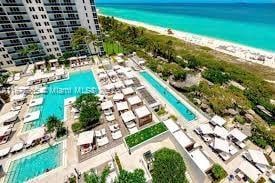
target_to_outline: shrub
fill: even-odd
[[[219,182],[227,176],[227,172],[222,168],[224,167],[222,167],[218,164],[214,164],[211,170],[212,176],[214,182]]]
[[[205,71],[202,74],[203,77],[208,80],[216,84],[223,84],[228,82],[230,78],[231,77],[227,74],[220,71],[220,70],[209,69]]]
[[[186,168],[182,157],[179,153],[174,150],[166,148],[163,148],[155,153],[154,156],[153,169],[152,173],[153,183],[165,183],[169,182],[178,183],[183,183],[187,182],[185,175]]]
[[[82,124],[78,122],[74,123],[72,125],[72,131],[75,133],[79,132],[82,128]]]
[[[136,169],[132,172],[130,172],[123,170],[121,171],[116,181],[114,182],[119,183],[146,183],[146,180],[144,175],[144,171],[141,169]]]

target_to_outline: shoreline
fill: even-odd
[[[181,31],[170,29],[173,34],[168,34],[168,28],[161,27],[148,24],[141,22],[114,17],[116,20],[132,25],[136,26],[143,27],[149,30],[154,31],[160,34],[173,37],[184,41],[190,43],[195,44],[199,46],[204,46],[212,49],[238,58],[238,61],[247,62],[251,62],[259,64],[273,68],[275,68],[275,52],[272,52],[259,49],[231,42],[209,37]],[[98,14],[105,17],[110,15],[105,15],[101,13]]]

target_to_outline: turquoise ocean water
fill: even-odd
[[[100,12],[106,15],[137,21],[149,24],[177,30],[206,36],[216,38],[249,46],[270,51],[275,51],[275,4],[197,4],[173,4],[98,4],[96,8],[99,8]]]

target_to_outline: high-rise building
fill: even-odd
[[[4,67],[16,65],[21,65],[30,62],[39,61],[46,56],[53,55],[57,57],[61,56],[66,51],[71,51],[70,41],[74,31],[80,27],[84,27],[96,35],[100,35],[99,23],[94,0],[0,0],[0,67]],[[22,53],[23,48],[28,48],[28,45],[35,45],[36,49],[38,47],[37,51],[29,54],[25,53]],[[102,46],[97,46],[99,47],[91,49],[92,54],[102,54],[104,51]],[[87,49],[83,49],[77,54],[87,54]]]

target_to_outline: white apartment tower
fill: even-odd
[[[74,31],[80,27],[84,27],[100,37],[100,32],[99,23],[94,0],[0,0],[0,67],[6,67],[16,65],[21,65],[30,62],[39,61],[47,55],[53,55],[57,57],[61,56],[65,51],[72,51],[70,44],[71,37]],[[37,52],[26,55],[22,55],[21,50],[31,44],[35,44],[40,48]],[[92,50],[92,54],[103,54],[104,51],[102,46],[98,46],[100,47]],[[79,50],[78,54],[87,54],[87,49]]]

